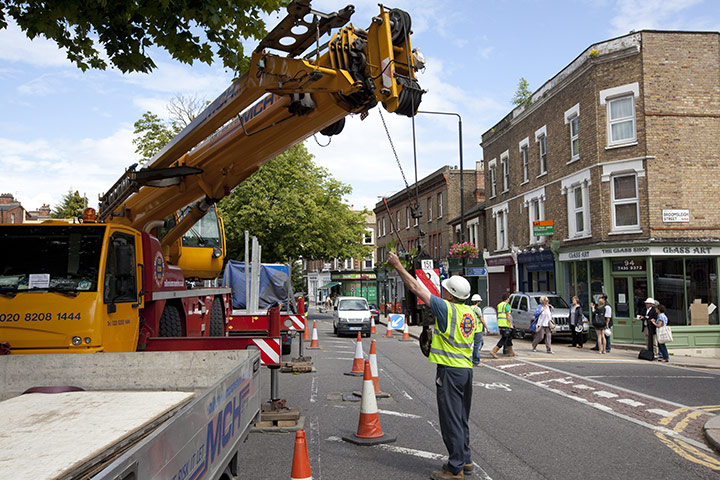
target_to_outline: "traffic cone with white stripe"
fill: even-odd
[[[404,341],[412,341],[412,340],[409,334],[409,330],[408,325],[406,322],[404,326],[402,338],[399,340]]]
[[[373,334],[377,333],[376,329],[376,325],[374,319],[374,317],[371,317],[371,326],[370,333]]]
[[[345,373],[345,375],[356,376],[360,376],[364,374],[363,354],[362,345],[361,333],[358,331],[357,340],[355,354],[353,361],[353,366],[351,371]]]
[[[313,327],[312,338],[311,343],[308,349],[320,349],[318,337],[316,321],[313,321]]]
[[[392,338],[393,336],[392,332],[391,325],[390,317],[388,317],[387,322],[387,329],[386,333],[385,338]]]
[[[371,371],[370,362],[366,360],[364,363],[364,374],[360,415],[357,432],[352,436],[345,436],[341,438],[346,441],[358,445],[374,445],[394,442],[396,438],[385,435],[382,431],[380,424]]]
[[[296,435],[291,475],[291,480],[312,480],[312,476],[309,461],[309,455],[305,438],[305,430],[297,430]]]
[[[311,340],[309,325],[309,320],[307,314],[306,314],[304,318],[304,323],[305,325],[303,335],[303,340]]]
[[[372,340],[369,355],[369,359],[371,374],[372,379],[376,398],[387,398],[391,396],[387,393],[381,392],[379,385],[379,375],[378,371],[376,349],[375,344],[375,340]]]

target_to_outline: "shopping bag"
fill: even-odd
[[[673,342],[673,338],[671,328],[667,326],[662,326],[657,329],[657,339],[658,343],[664,344]]]

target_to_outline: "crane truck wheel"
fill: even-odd
[[[160,337],[182,337],[182,321],[178,309],[173,305],[166,305],[161,316],[158,332]]]
[[[220,297],[214,297],[211,309],[210,316],[209,332],[210,336],[224,336],[224,318],[222,305],[222,301]]]

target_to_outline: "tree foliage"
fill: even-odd
[[[197,60],[210,65],[217,55],[226,67],[240,73],[248,67],[241,41],[248,38],[262,39],[265,34],[265,22],[259,18],[262,12],[269,13],[287,4],[288,0],[205,0],[201,2],[189,0],[127,1],[87,0],[1,0],[0,5],[0,29],[6,28],[11,17],[30,39],[40,35],[53,41],[66,50],[68,59],[84,71],[89,68],[106,69],[109,63],[123,72],[150,72],[157,66],[147,52],[153,45],[163,48],[176,60],[189,64]]]
[[[364,258],[370,254],[370,247],[362,245],[365,221],[363,213],[354,212],[342,200],[344,195],[350,193],[351,187],[332,178],[326,169],[318,167],[313,161],[313,157],[301,143],[262,165],[259,170],[239,186],[227,197],[218,204],[224,219],[229,258],[244,258],[244,230],[256,236],[262,247],[262,258],[264,262],[288,262],[301,257],[307,259],[340,258]]]
[[[60,219],[69,218],[82,217],[83,209],[87,206],[88,202],[87,197],[81,196],[77,190],[73,191],[70,189],[63,197],[61,201],[51,212],[51,217]]]
[[[531,101],[532,96],[532,92],[529,88],[529,84],[525,78],[521,77],[518,83],[518,87],[512,100],[512,103],[517,106],[524,105],[528,105]]]

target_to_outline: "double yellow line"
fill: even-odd
[[[711,469],[720,471],[720,458],[709,454],[679,439],[669,437],[662,432],[656,431],[655,435],[669,448],[682,457],[694,463],[707,467]],[[659,425],[666,427],[681,417],[675,424],[672,430],[679,434],[683,433],[691,421],[709,413],[720,411],[720,405],[710,405],[691,408],[680,408],[671,412],[673,416],[663,418],[659,421]]]

